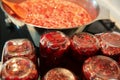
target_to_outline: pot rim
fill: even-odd
[[[63,27],[59,28],[55,27],[55,28],[54,27],[40,26],[29,23],[23,21],[18,19],[19,18],[16,18],[10,15],[4,8],[2,4],[2,1],[0,1],[0,6],[3,11],[8,17],[9,18],[10,18],[12,22],[16,25],[19,23],[20,27],[21,26],[26,25],[39,28],[47,29],[55,29],[60,30],[65,29],[72,29],[82,27],[84,27],[96,21],[97,19],[98,21],[97,17],[99,16],[100,12],[100,7],[96,0],[92,0],[90,1],[95,1],[96,2],[95,5],[96,3],[95,8],[97,13],[96,14],[95,18],[93,19],[89,22],[85,24],[79,26],[78,24],[78,26],[70,27]],[[17,20],[18,23],[16,23]],[[21,24],[22,24],[23,25],[21,25]]]

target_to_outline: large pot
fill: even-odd
[[[26,25],[31,26],[42,28],[49,29],[69,29],[73,28],[84,27],[84,26],[89,24],[97,20],[95,19],[98,17],[100,9],[99,10],[99,6],[97,2],[95,1],[97,0],[68,0],[75,3],[81,6],[85,9],[86,9],[88,13],[89,13],[92,18],[93,19],[89,22],[83,25],[80,26],[70,27],[65,28],[67,27],[57,28],[51,28],[39,25],[40,26],[29,23],[24,22],[20,20],[19,19],[12,16],[6,11],[4,7],[2,2],[0,2],[1,3],[1,7],[2,9],[5,13],[11,20],[15,25],[22,26],[26,24]]]

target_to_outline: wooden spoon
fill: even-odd
[[[25,18],[27,15],[27,11],[18,5],[18,2],[16,2],[13,0],[14,1],[10,0],[2,0],[3,4],[4,3],[13,10],[15,14],[19,16],[21,18]],[[24,1],[26,0],[22,0]],[[16,0],[16,1],[17,1],[18,0]]]

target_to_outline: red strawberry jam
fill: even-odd
[[[36,57],[35,49],[32,43],[27,39],[14,39],[7,41],[4,46],[3,53],[3,62],[4,62],[13,57],[26,57],[33,61],[34,62],[36,62],[37,58]]]
[[[86,60],[83,65],[83,72],[85,76],[86,79],[89,80],[120,80],[120,69],[116,61],[109,57],[103,56],[98,55],[98,56],[91,57]]]
[[[64,68],[56,68],[49,70],[45,75],[42,80],[78,80],[76,76],[69,70]]]
[[[103,54],[110,56],[120,55],[120,33],[113,31],[115,32],[108,32],[101,34],[99,38],[100,38],[99,41],[100,39],[100,43],[101,49]]]
[[[42,35],[40,39],[40,54],[41,56],[44,60],[43,59],[44,63],[51,65],[54,64],[58,64],[58,63],[60,59],[63,55],[66,51],[67,52],[68,49],[70,44],[69,38],[63,33],[59,31],[51,31],[53,32],[49,32]]]
[[[64,0],[36,0],[32,1],[34,0],[24,0],[23,2],[16,5],[15,4],[15,9],[18,9],[19,7],[26,11],[27,15],[23,18],[22,16],[22,19],[16,15],[17,14],[13,12],[15,11],[10,10],[12,9],[8,7],[4,4],[2,4],[3,7],[7,13],[8,13],[15,18],[19,18],[17,19],[21,20],[26,23],[36,25],[37,27],[44,28],[57,29],[70,28],[74,28],[78,26],[80,26],[86,24],[87,24],[93,20],[97,15],[96,14],[98,13],[94,12],[93,12],[92,16],[91,14],[89,14],[88,10],[87,10],[83,7],[81,6],[81,3],[83,3],[82,5],[84,6],[84,4],[86,2],[82,2],[76,3],[78,1]],[[94,8],[92,7],[90,8],[94,10]]]
[[[2,74],[2,80],[38,80],[38,72],[35,65],[34,65],[32,61],[27,58],[18,57],[14,58],[16,57],[12,58],[7,61],[3,64],[2,71],[1,70]]]
[[[71,41],[71,48],[73,51],[72,52],[73,56],[79,60],[83,60],[87,58],[88,57],[95,55],[96,53],[99,49],[98,41],[96,37],[93,35],[89,33],[85,32],[81,32],[81,33],[76,34],[72,36]]]

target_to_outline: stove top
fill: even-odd
[[[50,30],[37,28],[33,27],[35,28],[28,26],[24,25],[23,27],[19,28],[17,28],[19,27],[13,24],[14,23],[9,23],[9,24],[5,22],[6,17],[5,17],[4,13],[0,8],[0,54],[1,52],[0,57],[2,54],[2,50],[5,42],[10,39],[19,38],[27,38],[33,42],[35,46],[36,47],[40,47],[38,46],[39,42],[39,39],[40,35],[44,33],[45,31],[49,31]],[[108,31],[116,31],[120,32],[120,30],[116,27],[115,23],[108,19],[104,19],[102,20],[98,20],[93,23],[90,24],[85,27],[82,31],[91,33],[93,34],[100,33]],[[82,32],[78,29],[80,28],[76,28],[74,29],[60,30],[63,32],[67,35],[71,35],[75,33],[76,32]],[[29,30],[33,29],[32,30],[32,31]],[[36,33],[38,34],[35,34]]]

